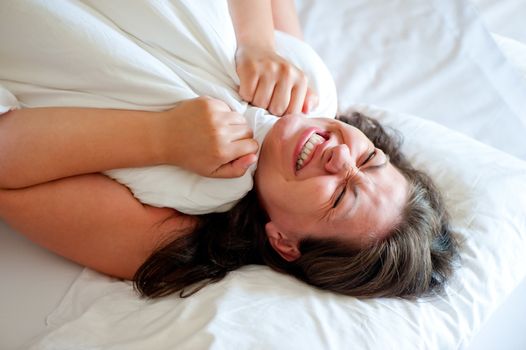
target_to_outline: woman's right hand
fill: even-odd
[[[233,111],[222,101],[208,97],[200,97],[180,102],[173,108],[162,113],[161,146],[162,156],[166,163],[176,165],[203,176],[221,178],[241,177],[245,173],[249,166],[257,161],[256,153],[259,147],[257,141],[253,137],[253,133],[242,115]]]

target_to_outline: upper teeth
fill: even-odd
[[[296,170],[300,170],[303,167],[304,163],[308,158],[310,154],[315,148],[315,146],[324,142],[325,140],[323,137],[315,133],[313,133],[307,141],[301,150],[296,163]]]

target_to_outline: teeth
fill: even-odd
[[[296,163],[296,168],[297,170],[301,169],[303,165],[305,160],[309,157],[310,153],[314,150],[315,146],[324,142],[325,140],[323,137],[315,133],[313,133],[307,141],[300,152],[298,159]]]

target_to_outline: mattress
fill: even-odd
[[[398,91],[395,86],[382,84],[385,78],[376,71],[357,72],[344,63],[338,53],[345,41],[336,41],[339,50],[335,51],[335,43],[328,39],[338,38],[338,32],[344,28],[333,27],[335,23],[349,23],[324,14],[325,9],[311,1],[301,1],[298,6],[307,39],[326,61],[334,74],[341,94],[342,108],[356,101],[378,104],[390,109],[413,114],[448,125],[494,146],[511,152],[505,134],[492,135],[481,127],[473,128],[467,122],[461,125],[453,125],[444,115],[457,108],[462,116],[467,116],[488,107],[483,102],[462,98],[447,100],[450,106],[445,108],[446,95],[430,97],[423,95],[421,91],[439,91],[442,86],[432,86],[440,83],[432,80],[416,79],[399,82]],[[34,245],[2,223],[0,229],[1,244],[0,249],[0,275],[2,279],[0,310],[1,317],[0,334],[0,348],[14,349],[46,331],[46,318],[58,306],[71,285],[83,269]],[[526,323],[526,282],[523,282],[515,291],[475,337],[471,349],[488,349],[493,348],[508,349],[526,348],[526,339],[519,325]],[[491,21],[491,30],[501,35],[513,33],[513,40],[520,40],[521,19],[524,13],[521,2],[505,1],[494,3],[480,1],[479,5],[485,20]],[[359,82],[369,82],[368,88],[354,86],[350,79],[354,76]],[[506,18],[500,18],[500,23],[506,23],[506,29],[499,30],[498,13],[506,13]],[[357,67],[366,56],[357,57]],[[465,83],[466,95],[472,87]],[[357,27],[367,30],[366,24]],[[377,47],[390,42],[379,42]],[[505,90],[496,89],[495,95]],[[386,38],[379,37],[372,40],[381,40]],[[344,11],[341,16],[350,16]],[[516,155],[521,157],[520,148]]]

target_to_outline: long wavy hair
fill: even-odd
[[[458,244],[449,227],[447,214],[441,195],[427,175],[412,167],[400,151],[401,136],[393,130],[386,129],[377,121],[358,113],[354,113],[336,118],[360,129],[374,144],[388,155],[392,164],[397,167],[409,182],[409,196],[402,213],[402,219],[385,238],[365,248],[359,249],[339,240],[305,239],[299,243],[300,257],[292,262],[286,261],[271,247],[264,226],[270,220],[259,202],[255,189],[251,191],[228,213],[215,213],[199,216],[197,227],[165,245],[153,253],[136,272],[134,279],[135,288],[145,297],[155,298],[178,292],[181,297],[190,296],[205,286],[220,280],[231,271],[249,264],[267,265],[274,270],[294,276],[300,280],[319,288],[346,295],[365,298],[374,297],[399,297],[409,299],[441,293],[454,268],[454,263],[458,256]]]

